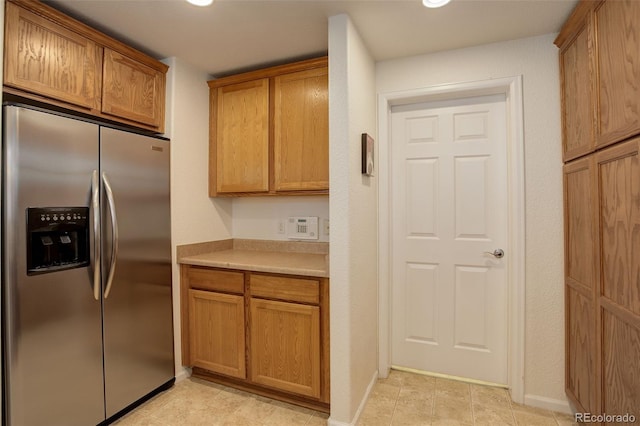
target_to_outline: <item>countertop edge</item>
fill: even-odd
[[[308,276],[323,278],[329,278],[329,244],[322,242],[278,241],[266,240],[227,239],[223,240],[181,245],[176,246],[176,256],[178,264],[217,268],[273,273],[278,274]],[[273,254],[279,254],[295,257],[290,266],[286,262],[274,261]]]
[[[241,270],[256,272],[263,272],[290,275],[308,276],[310,277],[329,278],[328,270],[324,270],[301,268],[289,268],[277,266],[250,264],[195,259],[188,257],[180,259],[179,263],[185,265],[199,266],[217,268]]]

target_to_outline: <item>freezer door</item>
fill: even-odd
[[[174,377],[171,268],[169,176],[169,145],[168,141],[101,127],[101,164],[103,187],[103,254],[104,331],[105,373],[105,394],[107,418],[113,415]]]
[[[98,169],[98,126],[80,121],[25,108],[4,107],[3,168],[3,314],[5,373],[5,407],[8,425],[94,425],[105,419],[103,388],[102,335],[100,293],[96,301],[93,290],[93,264],[55,272],[27,275],[26,255],[27,207],[90,207],[93,171]],[[90,235],[90,259],[94,258],[94,236]]]

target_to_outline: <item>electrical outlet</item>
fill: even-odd
[[[323,231],[324,235],[329,235],[330,233],[330,223],[329,219],[323,219]]]
[[[285,232],[285,222],[284,220],[280,220],[279,222],[278,220],[278,229],[277,233],[280,234],[284,234]]]

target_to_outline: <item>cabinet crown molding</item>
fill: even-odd
[[[573,38],[584,24],[587,16],[595,7],[604,0],[581,0],[574,9],[572,13],[564,24],[560,32],[554,41],[554,44],[562,50]]]
[[[298,62],[271,67],[223,77],[208,81],[209,88],[217,88],[228,85],[265,78],[270,78],[285,74],[312,69],[316,68],[320,68],[328,66],[328,57],[324,56],[320,57]]]

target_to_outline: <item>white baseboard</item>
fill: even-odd
[[[378,371],[375,371],[371,380],[361,401],[352,421],[349,423],[338,421],[331,418],[328,419],[328,426],[352,426],[356,424],[369,398],[370,394],[372,390],[375,385],[378,378]]]
[[[552,411],[568,414],[573,414],[568,401],[564,400],[554,399],[536,395],[525,394],[524,399],[524,405],[545,409]]]
[[[191,374],[189,369],[182,367],[177,371],[176,370],[175,380],[176,378],[175,382],[178,383],[188,378]]]

